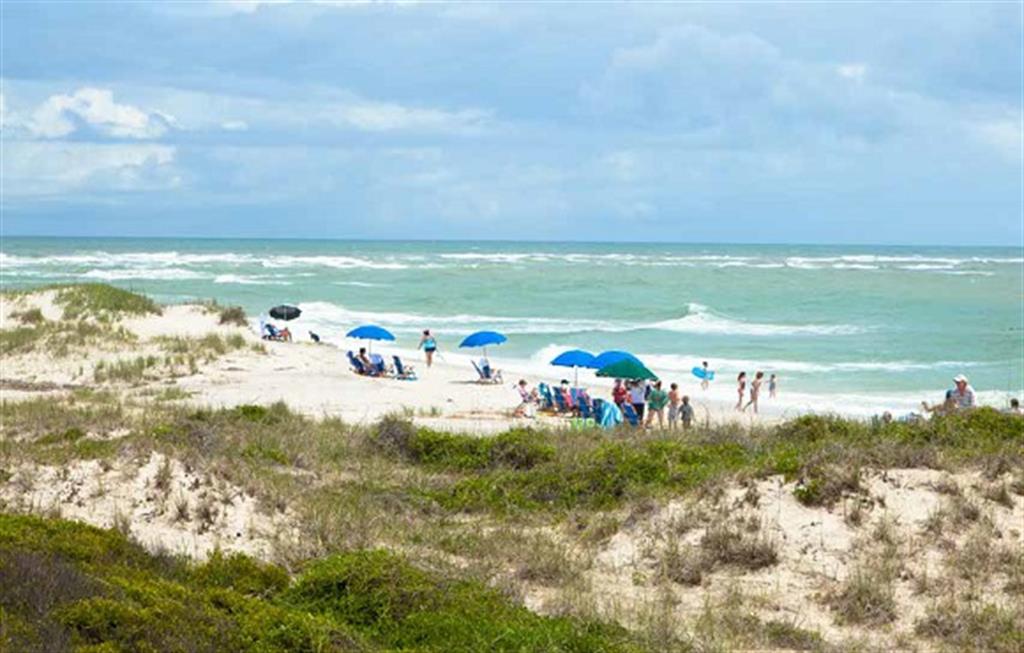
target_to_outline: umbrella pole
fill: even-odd
[[[578,379],[578,366],[573,366],[574,372],[574,387],[578,389],[579,388]]]

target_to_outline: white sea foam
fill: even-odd
[[[110,281],[115,280],[145,279],[158,280],[190,280],[203,279],[208,277],[194,271],[178,268],[160,268],[154,269],[146,268],[125,269],[93,269],[80,275],[80,277],[90,279],[98,279]]]
[[[319,266],[337,269],[359,269],[396,270],[407,269],[410,265],[391,260],[380,261],[362,257],[340,256],[286,256],[282,255],[264,257],[258,262],[263,266],[269,268],[291,268],[296,267]]]
[[[302,305],[303,311],[333,329],[363,323],[375,323],[400,332],[415,332],[423,328],[432,328],[452,334],[467,334],[484,328],[518,334],[565,334],[591,332],[621,333],[642,330],[664,330],[685,333],[704,333],[761,336],[811,335],[848,335],[863,332],[865,328],[849,325],[787,325],[744,322],[717,315],[706,306],[695,303],[688,304],[686,315],[680,318],[649,323],[574,318],[478,315],[472,314],[436,315],[378,311],[355,310],[328,302],[311,302]]]
[[[332,286],[333,285],[356,287],[385,287],[391,284],[354,281],[340,281],[338,282],[332,282]]]
[[[194,253],[168,252],[107,252],[102,250],[61,255],[35,256],[11,255],[0,251],[0,265],[5,268],[62,266],[115,267],[184,267],[214,265],[256,265],[268,268],[298,268],[321,267],[339,269],[403,270],[412,269],[476,268],[487,265],[559,264],[564,265],[662,267],[783,268],[815,270],[825,268],[859,270],[899,267],[927,270],[924,266],[945,266],[1022,264],[1024,259],[1017,257],[955,257],[951,256],[866,254],[817,256],[800,256],[705,254],[683,254],[608,252],[603,253],[569,252],[465,252],[430,254],[324,255],[261,254],[222,252]]]
[[[698,303],[689,303],[686,315],[680,318],[665,320],[651,324],[646,327],[682,333],[693,333],[764,336],[809,335],[850,335],[864,332],[865,328],[852,325],[829,325],[799,324],[789,325],[740,321],[715,313],[708,307]]]
[[[292,285],[292,281],[257,275],[245,275],[223,274],[217,275],[214,279],[214,283],[221,284],[260,285]]]
[[[366,323],[373,323],[401,332],[416,332],[426,327],[457,335],[465,335],[485,328],[510,333],[526,334],[537,333],[567,333],[585,331],[622,331],[630,328],[619,323],[596,320],[535,317],[494,316],[466,314],[438,315],[352,310],[340,305],[327,302],[309,302],[300,305],[306,315],[334,328],[340,328]]]

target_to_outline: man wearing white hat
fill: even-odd
[[[972,408],[976,406],[974,389],[969,385],[967,377],[961,374],[957,374],[953,379],[956,388],[952,390],[952,396],[956,403],[957,409],[963,409]]]

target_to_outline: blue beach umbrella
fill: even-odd
[[[395,341],[395,336],[387,330],[382,327],[374,325],[363,325],[349,331],[346,335],[346,337],[370,341],[374,340],[389,341]]]
[[[470,348],[483,347],[484,351],[484,357],[487,357],[486,347],[490,345],[499,345],[507,341],[507,337],[497,332],[491,331],[479,331],[468,336],[460,343],[459,348]]]
[[[594,358],[591,368],[600,370],[612,364],[617,363],[623,360],[631,360],[640,363],[639,359],[632,354],[624,351],[616,350],[611,350],[603,352]]]
[[[587,368],[591,367],[596,357],[585,350],[576,350],[569,350],[564,352],[551,361],[551,365],[555,366],[572,367],[574,370],[574,387],[578,387],[578,369],[582,367]]]

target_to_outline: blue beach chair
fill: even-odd
[[[405,380],[416,380],[417,376],[413,367],[411,366],[405,366],[399,356],[395,355],[393,357],[394,368],[398,379]]]
[[[353,371],[360,375],[368,375],[368,372],[362,362],[362,361],[355,357],[352,351],[348,351],[347,356]]]
[[[374,367],[374,371],[377,376],[386,376],[389,372],[382,356],[378,354],[371,354],[370,359]]]
[[[542,400],[541,410],[555,410],[555,403],[552,395],[551,388],[544,382],[538,384],[538,390]]]
[[[500,372],[495,373],[485,361],[481,361],[481,365],[479,365],[474,361],[471,360],[472,365],[478,374],[478,381],[482,383],[500,383],[501,379]]]
[[[576,403],[577,409],[581,418],[589,418],[593,417],[593,413],[590,405],[584,400],[583,401],[581,397],[577,397],[577,401]]]
[[[628,403],[623,403],[620,407],[624,417],[633,427],[640,427],[640,419],[633,406]]]

